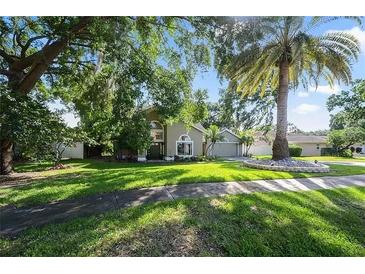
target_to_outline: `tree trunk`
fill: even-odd
[[[289,66],[288,61],[282,61],[279,68],[280,70],[279,86],[279,90],[277,98],[277,120],[276,135],[275,139],[273,143],[273,153],[272,160],[279,160],[284,159],[289,157],[289,150],[287,138],[287,112],[288,90]]]
[[[13,152],[12,150],[13,146],[12,140],[4,139],[0,141],[1,148],[0,155],[0,173],[1,175],[5,175],[11,173],[13,165],[12,166]]]

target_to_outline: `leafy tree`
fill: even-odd
[[[63,123],[54,123],[53,127],[49,127],[52,134],[43,139],[44,144],[42,150],[43,150],[42,154],[38,154],[38,159],[45,159],[49,158],[53,161],[55,168],[59,165],[62,158],[64,152],[67,147],[72,147],[76,145],[76,142],[79,142],[87,140],[87,138],[84,133],[80,128],[71,128]]]
[[[206,142],[209,143],[206,148],[205,154],[208,156],[209,152],[211,155],[214,151],[214,147],[216,143],[223,140],[223,137],[218,126],[214,125],[211,125],[207,130],[205,136]]]
[[[52,159],[57,163],[62,156],[64,145],[68,146],[72,144],[77,140],[81,141],[83,138],[77,129],[68,128],[61,118],[60,114],[56,112],[51,112],[47,107],[45,101],[40,98],[37,99],[33,97],[24,96],[10,91],[3,87],[0,93],[0,125],[1,129],[0,134],[0,139],[4,140],[9,139],[14,140],[18,148],[26,157],[30,157],[36,159]],[[4,168],[10,171],[11,163],[11,159],[7,158],[2,158],[5,164]]]
[[[210,105],[210,114],[204,123],[207,128],[211,124],[215,124],[223,128],[227,128],[235,131],[240,129],[245,130],[260,126],[271,125],[273,117],[273,111],[275,104],[275,98],[269,93],[262,98],[257,94],[249,98],[245,98],[241,96],[232,88],[220,90],[220,97],[218,103]]]
[[[26,97],[33,96],[37,97],[41,94],[49,99],[60,99],[80,114],[81,122],[90,135],[100,142],[106,142],[117,132],[122,130],[126,120],[144,98],[159,108],[161,114],[167,117],[176,115],[184,105],[184,99],[191,97],[191,82],[198,67],[209,65],[209,53],[206,40],[209,30],[213,30],[210,24],[213,18],[194,17],[190,18],[182,17],[0,17],[0,83],[12,92]],[[1,174],[11,171],[12,148],[15,140],[10,137],[1,139]],[[17,101],[20,96],[13,96]]]
[[[261,17],[257,18],[240,19],[236,25],[244,26],[243,35],[247,37],[245,41],[240,39],[239,43],[233,44],[233,48],[225,59],[218,63],[219,72],[230,79],[233,84],[237,86],[237,90],[244,96],[249,96],[258,92],[262,97],[268,92],[275,92],[277,97],[276,101],[277,107],[277,118],[276,135],[273,145],[273,159],[277,160],[289,157],[289,151],[287,139],[287,104],[289,87],[294,89],[301,83],[307,88],[310,82],[318,85],[319,79],[325,79],[332,87],[335,80],[341,81],[347,84],[351,81],[351,62],[357,59],[360,49],[359,42],[353,35],[343,32],[332,32],[321,35],[317,35],[312,31],[327,22],[341,18],[335,17],[314,17],[308,22],[302,17]],[[360,23],[362,19],[356,18],[351,18]]]
[[[332,130],[328,135],[328,143],[333,145],[333,146],[337,151],[341,153],[343,151],[350,148],[350,146],[351,146],[357,143],[364,143],[365,141],[365,130],[364,128],[356,127],[350,127],[345,129],[337,130]]]
[[[337,107],[340,111],[335,114],[331,114],[330,123],[330,129],[343,129],[347,127],[354,127],[359,126],[365,128],[365,80],[356,80],[353,84],[350,91],[341,91],[339,95],[334,94],[329,97],[327,101],[327,107],[330,112],[334,111]]]
[[[248,157],[249,155],[249,151],[251,147],[254,143],[255,139],[255,132],[252,130],[244,130],[246,131],[241,131],[239,134],[241,142],[243,146],[243,156]]]

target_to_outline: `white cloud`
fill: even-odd
[[[309,104],[304,104],[306,103],[298,105],[295,109],[294,107],[293,112],[297,113],[298,114],[306,114],[315,112],[319,110],[320,108],[320,106],[319,105]]]
[[[312,92],[317,92],[325,94],[336,94],[340,91],[340,87],[339,85],[335,85],[332,87],[329,85],[318,85],[317,88],[314,86],[309,87],[309,91]]]
[[[309,92],[304,91],[300,91],[297,93],[298,97],[308,97],[309,96]]]
[[[360,42],[361,54],[364,54],[365,56],[365,29],[364,31],[360,29],[360,28],[356,26],[351,29],[345,30],[330,30],[327,32],[333,32],[340,31],[347,32],[355,36],[359,41]]]
[[[355,36],[359,41],[360,43],[361,53],[364,54],[365,54],[365,29],[363,32],[359,27],[355,27],[350,30],[348,30],[348,32]]]

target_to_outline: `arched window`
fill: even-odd
[[[179,141],[191,141],[191,139],[188,135],[184,134],[185,135],[181,135],[179,138]]]
[[[193,142],[188,134],[184,134],[179,137],[178,141],[176,141],[176,155],[184,157],[189,157],[193,156]]]
[[[151,129],[158,129],[163,130],[163,126],[157,121],[151,121],[150,123]]]
[[[160,122],[156,121],[152,121],[150,122],[151,132],[151,137],[152,137],[154,142],[163,142],[164,140],[164,130],[163,126]]]

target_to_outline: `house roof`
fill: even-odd
[[[200,124],[202,123],[198,123],[192,126],[194,127],[194,128],[204,133],[206,132],[206,129]]]
[[[293,143],[327,143],[327,137],[325,136],[306,135],[288,135],[287,138],[288,142]]]
[[[226,128],[224,129],[219,133],[227,132],[239,139],[241,138],[236,134],[234,133],[230,130]]]

